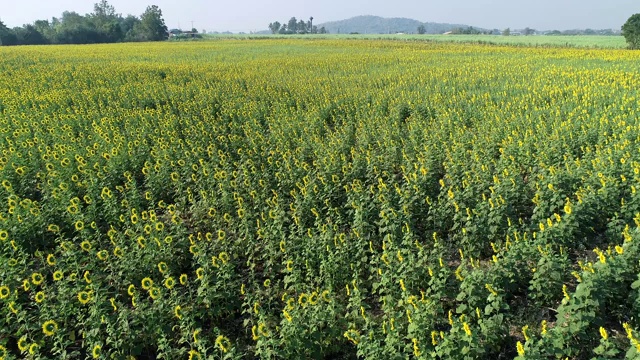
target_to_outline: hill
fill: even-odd
[[[356,32],[364,34],[373,34],[400,33],[415,33],[420,25],[424,25],[427,34],[440,34],[454,29],[460,27],[469,27],[465,25],[428,22],[424,23],[417,20],[405,18],[386,18],[367,15],[369,16],[359,16],[348,19],[319,24],[318,28],[324,27],[332,34],[340,33],[345,34]]]

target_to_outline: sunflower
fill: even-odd
[[[59,328],[57,323],[53,320],[48,320],[42,325],[42,329],[45,336],[52,336],[57,332]]]
[[[151,288],[150,288],[148,292],[150,297],[155,300],[159,297],[161,293],[159,288],[153,287]]]
[[[180,305],[177,305],[174,309],[174,314],[176,318],[181,319],[182,319],[182,313],[181,315],[182,309]]]
[[[108,252],[106,250],[102,250],[97,253],[97,255],[98,259],[102,261],[106,261],[108,258]]]
[[[98,359],[100,357],[101,353],[101,349],[102,349],[100,345],[95,345],[92,350],[92,356],[94,359]]]
[[[77,294],[77,298],[81,304],[85,305],[86,304],[90,301],[91,301],[91,293],[86,291],[81,291]]]
[[[164,274],[168,269],[168,267],[166,263],[165,262],[161,262],[157,265],[160,272],[160,273]]]
[[[164,282],[164,286],[168,289],[172,289],[175,285],[175,281],[173,277],[168,277]]]
[[[148,277],[144,278],[143,278],[141,282],[141,287],[145,290],[149,290],[153,285],[153,280]]]
[[[116,247],[113,252],[115,256],[120,258],[120,257],[124,256],[124,252],[123,251],[120,247]]]
[[[135,289],[135,287],[132,283],[131,285],[129,285],[127,292],[129,296],[134,296],[135,292],[134,293]]]
[[[44,277],[39,273],[33,273],[31,277],[32,283],[37,286],[38,285],[39,285],[44,281]]]
[[[187,280],[188,278],[186,274],[182,274],[179,278],[179,280],[180,284],[185,285],[187,284]]]
[[[76,230],[79,231],[83,230],[84,228],[84,222],[81,220],[77,220],[74,225]]]
[[[10,294],[10,288],[6,286],[0,286],[0,299],[6,299]]]
[[[29,346],[27,343],[27,339],[26,336],[22,336],[18,341],[17,345],[18,345],[19,350],[22,352],[24,352],[28,350]]]
[[[220,349],[223,352],[227,352],[231,346],[231,342],[229,339],[222,335],[218,335],[216,339],[216,347]]]
[[[193,350],[190,350],[188,354],[189,354],[188,360],[194,360],[196,358],[200,359],[200,355],[197,351],[192,349]]]
[[[46,296],[45,296],[44,292],[40,291],[41,292],[37,292],[35,296],[35,301],[38,303],[42,303],[45,299]]]
[[[82,250],[86,251],[87,252],[91,250],[92,248],[92,246],[90,242],[86,240],[81,242],[81,246]]]
[[[196,273],[197,279],[201,280],[204,276],[204,269],[202,268],[198,268],[196,271]]]
[[[56,264],[56,260],[54,255],[53,254],[49,254],[46,259],[48,265],[53,266]]]
[[[53,273],[53,277],[54,281],[58,281],[62,280],[63,276],[63,272],[59,270],[58,270]]]

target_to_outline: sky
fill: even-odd
[[[199,30],[245,32],[266,30],[269,23],[274,21],[287,22],[292,16],[307,20],[310,16],[314,16],[314,24],[344,19],[360,15],[375,15],[385,17],[406,17],[425,22],[443,22],[469,25],[483,28],[512,29],[533,28],[538,30],[595,29],[619,29],[632,14],[640,12],[640,1],[635,0],[402,0],[272,0],[109,0],[119,14],[141,15],[149,4],[161,7],[167,27],[187,29],[192,25]],[[0,6],[0,19],[9,27],[19,26],[43,19],[58,17],[66,10],[85,14],[93,11],[93,4],[100,0],[0,0],[0,4],[4,2],[11,3],[11,6]]]

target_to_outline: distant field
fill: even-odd
[[[481,43],[503,45],[530,46],[569,47],[592,48],[614,48],[618,49],[626,47],[625,39],[621,36],[511,36],[485,35],[422,35],[410,34],[406,35],[388,34],[337,34],[315,35],[302,35],[298,36],[284,35],[275,35],[248,34],[244,35],[208,35],[209,38],[232,37],[230,38],[283,37],[293,37],[321,39],[388,39],[411,40],[438,41],[460,43]]]

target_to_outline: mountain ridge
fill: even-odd
[[[346,34],[352,33],[373,34],[404,33],[416,33],[419,26],[424,26],[427,34],[441,34],[452,30],[456,28],[465,28],[469,25],[428,22],[423,22],[413,19],[400,17],[388,18],[370,15],[362,15],[342,20],[326,22],[317,25],[319,28],[324,27],[330,33],[335,34],[339,33]]]

